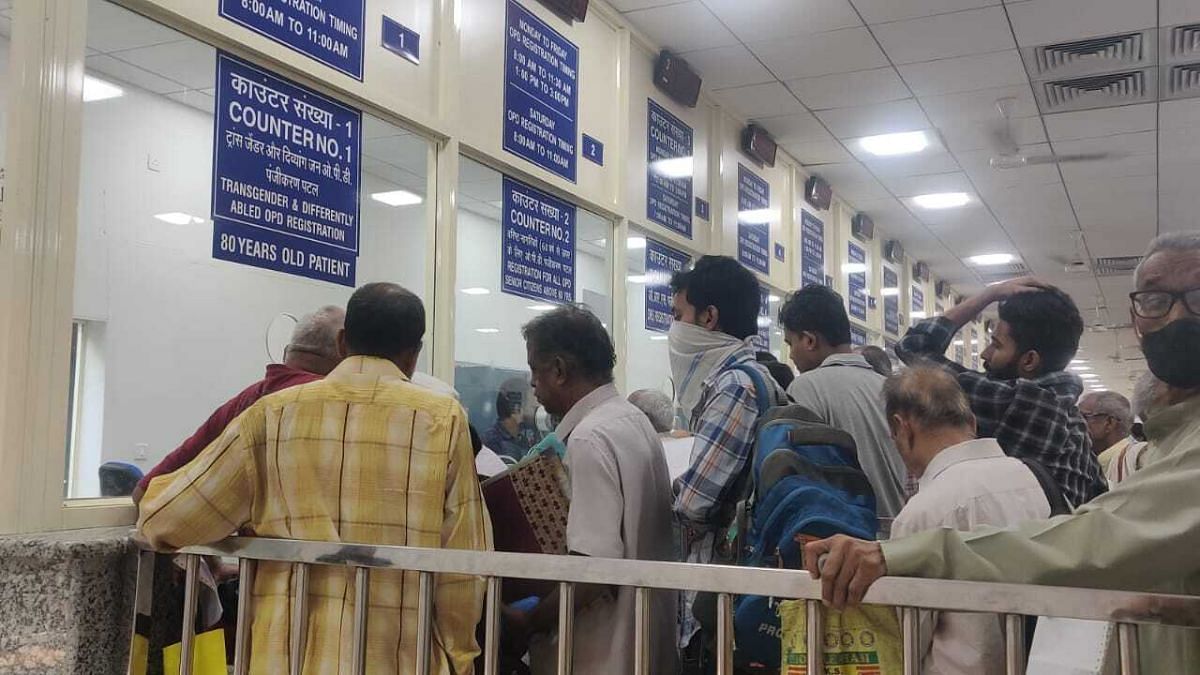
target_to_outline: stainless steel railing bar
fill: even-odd
[[[200,555],[188,555],[185,561],[185,590],[181,637],[180,664],[180,675],[192,675],[195,646],[195,624],[198,601],[198,574],[200,559]]]

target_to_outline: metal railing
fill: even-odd
[[[689,590],[717,593],[717,673],[733,675],[733,596],[761,595],[806,601],[808,673],[820,674],[823,670],[821,586],[804,571],[625,560],[599,560],[583,557],[361,545],[234,536],[212,546],[184,548],[174,553],[187,555],[180,675],[191,675],[200,556],[222,556],[239,558],[240,599],[237,616],[234,674],[247,674],[249,662],[252,585],[257,561],[297,563],[297,601],[293,605],[290,657],[292,675],[300,674],[304,649],[309,571],[312,565],[343,566],[355,569],[355,613],[353,629],[354,674],[365,673],[369,575],[374,568],[419,572],[416,674],[430,674],[434,574],[448,573],[486,577],[484,675],[496,675],[499,663],[501,585],[503,578],[558,581],[559,585],[558,674],[571,673],[575,583],[635,587],[635,675],[650,675],[650,589]],[[1138,675],[1138,623],[1200,628],[1200,597],[1056,587],[888,577],[873,584],[864,602],[900,608],[905,675],[918,675],[921,662],[918,609],[992,613],[1004,616],[1007,673],[1011,675],[1025,671],[1024,616],[1066,617],[1116,623],[1121,674]],[[156,552],[143,549],[138,563],[135,609],[150,606]]]

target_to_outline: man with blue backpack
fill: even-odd
[[[753,447],[755,426],[760,414],[760,396],[769,407],[788,401],[765,367],[756,361],[753,339],[756,335],[761,291],[754,275],[732,258],[724,256],[702,256],[692,268],[675,274],[671,281],[674,320],[669,331],[670,364],[676,388],[676,402],[694,437],[690,466],[677,483],[674,511],[681,528],[684,561],[694,563],[728,562],[731,558],[725,533],[734,518],[738,502],[748,481],[747,469]],[[680,646],[684,651],[685,671],[697,668],[704,650],[699,624],[691,611],[696,593],[688,593],[680,611]]]

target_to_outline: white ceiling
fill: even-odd
[[[1195,178],[1200,172],[1200,99],[1182,100],[1041,115],[1020,49],[1029,47],[1200,21],[1200,0],[613,0],[612,4],[651,39],[683,56],[701,75],[715,100],[767,128],[789,154],[833,185],[835,193],[871,216],[884,236],[903,239],[906,250],[965,293],[981,289],[984,279],[961,259],[982,252],[1016,253],[1034,273],[1070,292],[1084,313],[1090,328],[1081,350],[1110,387],[1128,392],[1130,380],[1145,369],[1129,331],[1106,328],[1126,322],[1131,277],[1065,272],[1067,260],[1140,254],[1157,231],[1199,228],[1200,193]],[[990,167],[998,99],[1011,98],[1012,132],[1023,154],[1110,152],[1119,156],[1103,161],[997,170]],[[921,154],[890,159],[867,156],[856,142],[864,135],[925,129],[934,142]],[[920,210],[905,199],[919,193],[951,190],[968,192],[975,199],[968,208],[940,212]]]

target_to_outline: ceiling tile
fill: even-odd
[[[822,140],[829,141],[833,140],[832,136],[827,132],[822,124],[808,111],[785,116],[756,119],[758,123],[762,124],[780,144],[795,141],[811,141]]]
[[[1016,46],[1003,8],[998,6],[983,8],[877,25],[872,28],[884,51],[894,63],[902,64],[950,58],[1012,49]]]
[[[739,111],[748,118],[767,118],[806,112],[803,107],[791,92],[781,83],[775,82],[724,89],[713,92],[713,96],[724,105]]]
[[[837,138],[854,138],[872,135],[925,129],[929,127],[928,121],[915,99],[905,100],[873,105],[822,111],[815,113]]]
[[[954,153],[959,163],[979,189],[985,192],[1023,185],[1039,185],[1049,183],[1060,183],[1061,179],[1057,167],[1053,165],[1036,165],[1007,169],[998,169],[991,166],[990,161],[994,154],[991,149],[980,149]],[[1030,144],[1022,148],[1022,152],[1028,155],[1048,154],[1051,150],[1049,144]]]
[[[1059,165],[1069,190],[1078,184],[1100,179],[1145,176],[1155,176],[1158,171],[1157,157],[1152,154],[1142,154],[1138,155],[1120,156],[1107,159],[1075,162],[1065,162]]]
[[[842,183],[853,183],[870,182],[875,180],[870,171],[858,161],[850,161],[823,165],[807,167],[812,173],[819,175],[831,184],[837,192]]]
[[[836,163],[852,161],[853,157],[838,141],[830,139],[829,140],[799,141],[782,144],[785,150],[794,158],[803,165],[808,166],[820,164]]]
[[[1001,0],[854,0],[854,4],[867,22],[871,24],[922,17],[1001,4]]]
[[[1027,84],[1028,80],[1024,66],[1017,51],[1011,50],[898,66],[900,73],[916,96],[926,96],[979,90],[990,88]]]
[[[182,91],[189,88],[184,85],[156,74],[107,55],[94,55],[86,58],[85,62],[88,70],[93,72],[105,79],[110,79],[131,85],[156,94],[164,94]]]
[[[619,11],[625,12],[633,10],[644,9],[677,3],[680,0],[608,0],[609,4]]]
[[[1105,152],[1111,153],[1118,158],[1122,156],[1141,155],[1155,155],[1157,151],[1158,136],[1156,131],[1142,131],[1144,132],[1112,134],[1100,137],[1055,141],[1051,142],[1056,154],[1098,153]]]
[[[1189,162],[1200,160],[1200,137],[1193,129],[1176,128],[1159,130],[1158,152],[1160,161],[1164,163]]]
[[[1029,0],[1025,2],[1008,3],[1007,9],[1018,42],[1021,46],[1049,44],[1123,32],[1134,31],[1156,26],[1157,5],[1155,0]]]
[[[843,198],[853,205],[857,205],[871,200],[890,198],[890,194],[884,186],[873,178],[868,181],[858,182],[839,182],[834,185],[835,194]],[[817,170],[821,167],[813,167]]]
[[[883,68],[787,81],[787,85],[810,110],[818,110],[879,103],[908,98],[912,95],[893,67]]]
[[[188,39],[183,41],[169,43],[110,53],[114,57],[183,84],[194,89],[206,89],[215,87],[215,49],[207,44]]]
[[[960,171],[951,173],[883,178],[881,182],[897,197],[909,197],[922,194],[946,192],[962,192],[973,193],[974,189],[966,175]]]
[[[920,97],[919,100],[931,122],[935,125],[954,123],[994,121],[1002,118],[996,103],[1003,99],[1012,99],[1008,116],[1015,118],[1035,117],[1039,114],[1030,86],[1026,84],[985,89],[974,91]]]
[[[1156,130],[1157,105],[1153,103],[1143,104],[1046,115],[1045,120],[1047,132],[1052,141],[1108,136],[1114,134]]]
[[[1162,225],[1162,231],[1166,232],[1181,231],[1196,231],[1195,213],[1200,212],[1200,191],[1191,189],[1187,190],[1163,193],[1160,197],[1159,221]],[[1150,237],[1143,239],[1142,249],[1148,244]]]
[[[88,3],[87,22],[87,46],[101,53],[129,49],[182,40],[185,36],[173,30],[110,2],[93,1]]]
[[[168,98],[211,115],[215,112],[215,99],[213,95],[213,90],[187,90],[168,94]]]
[[[1159,0],[1159,26],[1170,26],[1179,24],[1200,22],[1200,0]]]
[[[1159,104],[1159,129],[1172,129],[1185,128],[1192,129],[1200,127],[1200,99],[1185,99],[1187,100],[1164,101]]]
[[[877,68],[890,65],[866,27],[846,29],[811,35],[801,40],[794,39],[756,42],[747,45],[780,80],[787,80]]]
[[[882,180],[890,177],[909,176],[928,174],[938,174],[959,171],[960,166],[953,156],[946,152],[928,151],[920,153],[895,157],[875,157],[863,160],[873,173]]]
[[[1166,162],[1160,161],[1159,166],[1159,174],[1158,187],[1160,194],[1168,192],[1195,190],[1196,186],[1196,176],[1200,175],[1200,157],[1190,160]]]
[[[986,149],[995,152],[993,137],[995,122],[981,122],[940,126],[939,130],[947,147],[955,153],[972,150]],[[1037,117],[1013,119],[1009,121],[1012,137],[1020,147],[1047,142],[1041,119]]]
[[[744,45],[738,45],[688,52],[682,56],[701,77],[704,85],[711,90],[771,82],[775,78]]]
[[[804,35],[860,26],[862,22],[848,0],[720,0],[704,0],[707,7],[731,30],[744,42],[759,41]]]
[[[738,44],[738,39],[698,0],[690,0],[682,3],[628,12],[625,17],[661,47],[677,52],[684,52]]]

